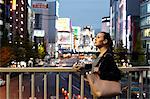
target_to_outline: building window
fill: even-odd
[[[140,24],[141,26],[150,25],[150,16],[146,17],[145,17],[141,19],[141,23]]]
[[[150,37],[150,29],[144,29],[144,31],[143,36],[146,37]]]

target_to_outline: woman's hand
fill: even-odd
[[[73,64],[73,69],[80,70],[80,69],[85,67],[85,64],[84,63],[80,63],[76,62],[77,63]]]

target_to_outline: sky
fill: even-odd
[[[72,22],[72,25],[75,26],[80,26],[82,27],[87,25],[91,25],[93,28],[94,29],[100,29],[101,27],[101,21],[102,17],[110,16],[109,15],[109,1],[111,0],[59,0],[59,16],[61,17],[70,18]]]

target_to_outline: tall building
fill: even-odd
[[[149,15],[150,11],[150,1],[148,0],[141,0],[140,9],[140,27],[141,31],[142,35],[141,33],[143,44],[143,48],[145,48],[145,50],[150,49],[150,13]]]
[[[52,53],[48,51],[52,51],[53,53],[54,49],[54,48],[56,40],[56,32],[57,34],[55,25],[56,23],[56,19],[57,19],[59,15],[58,14],[59,3],[58,0],[49,1],[43,0],[32,0],[31,3],[33,10],[34,8],[35,14],[35,24],[34,29],[40,31],[38,30],[44,31],[44,34],[42,38],[41,36],[39,37],[36,36],[36,32],[35,33],[34,32],[35,36],[33,37],[40,38],[36,40],[38,41],[39,43],[40,39],[44,39],[44,41],[46,45],[46,50],[49,54]],[[43,33],[42,31],[41,33]]]
[[[139,0],[111,0],[110,5],[110,32],[113,36],[114,41],[115,39],[115,45],[117,46],[121,40],[123,42],[123,46],[127,49],[129,50],[127,51],[131,51],[134,50],[130,48],[133,48],[135,43],[136,43],[136,36],[139,32],[140,34],[140,30],[138,29],[140,20],[138,20],[138,18],[140,15],[140,4]],[[133,27],[132,25],[135,21],[136,19],[136,27]],[[132,30],[135,29],[135,31]],[[134,7],[133,5],[134,3]]]
[[[3,27],[4,29],[3,25],[4,27],[3,23],[4,24],[3,20],[4,22],[3,18],[4,18],[3,14],[4,16],[4,8],[3,10],[4,6],[3,8],[4,4],[4,1],[2,0],[0,0],[0,48],[1,46],[2,37],[3,33]]]
[[[0,40],[1,44],[0,45],[3,46],[7,45],[8,41],[7,34],[8,36],[9,28],[9,15],[10,13],[9,8],[10,4],[9,1],[5,0],[0,0]]]
[[[110,17],[103,17],[101,22],[102,24],[101,31],[103,31],[109,33],[110,32],[109,28],[110,30]]]
[[[55,42],[56,30],[55,26],[55,22],[58,17],[58,13],[57,15],[58,9],[58,1],[49,2],[45,0],[32,0],[32,8],[34,9],[35,13],[35,29],[44,30],[45,32],[45,34],[47,38],[44,39],[47,39],[49,43],[53,43]]]
[[[28,39],[27,23],[28,22],[27,19],[27,7],[28,3],[27,5],[27,0],[10,0],[10,20],[9,18],[10,22],[10,31],[8,35],[9,35],[11,39],[10,39],[9,43],[12,43],[18,45],[16,46],[21,46],[25,44],[25,43]]]
[[[118,29],[117,25],[118,27],[117,23],[118,15],[118,10],[119,12],[118,7],[118,0],[110,0],[110,33],[112,37],[113,41],[119,42],[118,41],[118,39],[116,35]]]
[[[34,42],[34,38],[33,37],[34,32],[35,18],[35,13],[33,9],[32,10],[31,6],[28,6],[27,9],[28,9],[28,13],[27,18],[28,16],[27,28],[29,36],[29,40],[32,42]]]

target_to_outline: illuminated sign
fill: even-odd
[[[4,4],[4,1],[2,0],[0,0],[0,4]]]
[[[12,3],[12,10],[16,10],[16,0],[13,0]]]
[[[150,29],[144,29],[144,35],[143,33],[144,37],[150,37]]]
[[[45,35],[45,31],[43,30],[34,30],[34,36],[39,37],[44,37]]]
[[[33,6],[31,7],[36,8],[48,8],[48,4],[44,3],[35,3],[31,5]]]
[[[72,26],[73,31],[73,35],[75,35],[75,36],[79,35],[80,31],[81,33],[81,28],[77,26]]]
[[[57,43],[60,44],[71,44],[71,34],[70,33],[60,32],[62,33],[58,32],[57,35],[58,39]]]
[[[69,18],[58,18],[58,20],[56,20],[56,27],[57,31],[66,31],[70,32],[71,31],[71,27],[70,20]]]

